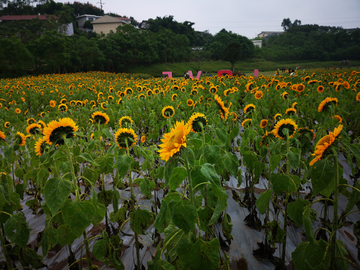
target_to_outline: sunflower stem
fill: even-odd
[[[68,158],[69,164],[70,169],[72,178],[73,180],[73,184],[76,196],[76,200],[79,201],[80,199],[79,195],[78,186],[76,180],[76,178],[73,164],[72,159],[71,153],[69,148],[67,144],[65,143],[64,142],[66,153]],[[66,140],[65,136],[63,137],[64,141]]]
[[[331,257],[332,259],[331,265],[334,265],[334,263],[336,252],[336,237],[338,226],[338,207],[339,187],[339,166],[338,162],[337,153],[336,151],[333,147],[332,150],[334,156],[335,170],[336,168],[334,183],[334,192],[333,211],[333,216],[332,231],[333,233],[331,241],[332,249],[332,253],[333,253]]]
[[[6,248],[5,243],[4,230],[3,223],[1,223],[0,240],[3,252],[5,257],[6,263],[8,269],[12,269],[12,263]]]
[[[83,233],[84,238],[84,242],[85,246],[87,259],[88,267],[89,270],[92,270],[92,263],[90,253],[89,243],[86,232],[85,230]]]

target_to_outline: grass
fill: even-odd
[[[156,64],[145,66],[137,66],[129,68],[129,73],[145,73],[155,77],[161,77],[163,71],[172,71],[174,77],[182,77],[187,71],[191,70],[196,77],[198,70],[202,70],[204,74],[216,74],[220,70],[228,70],[231,68],[231,64],[226,61],[204,61],[202,62],[189,62],[160,64]],[[235,71],[240,71],[248,75],[254,75],[254,69],[258,69],[260,73],[266,76],[275,74],[277,68],[281,69],[282,67],[295,69],[296,65],[307,70],[312,69],[317,69],[328,68],[332,69],[340,67],[341,61],[311,62],[313,61],[282,61],[280,62],[266,61],[262,59],[251,59],[244,61],[240,61],[235,64]],[[360,67],[360,61],[358,60],[351,61],[352,67]],[[347,67],[343,67],[343,69],[347,69]]]

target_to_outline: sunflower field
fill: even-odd
[[[146,74],[120,74],[101,72],[44,75],[0,80],[0,269],[7,269],[229,269],[284,269],[291,264],[296,269],[360,269],[360,69],[344,70],[317,70],[313,72],[298,71],[295,76],[208,76],[197,79],[156,78]]]

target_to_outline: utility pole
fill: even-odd
[[[96,3],[100,3],[100,7],[103,12],[103,5],[102,0],[99,0],[101,1]]]

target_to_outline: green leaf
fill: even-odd
[[[122,154],[124,155],[120,155],[117,157],[115,165],[118,172],[120,178],[124,178],[128,171],[131,167],[132,161],[133,163],[133,158],[130,156],[126,154]]]
[[[187,175],[186,169],[182,167],[177,167],[175,168],[174,168],[169,182],[169,186],[172,191],[176,190],[179,186],[185,179]]]
[[[215,182],[220,184],[220,180],[218,174],[217,174],[215,169],[212,164],[206,163],[204,164],[203,164],[200,170],[203,175],[209,180],[211,180],[215,181]]]
[[[296,201],[292,202],[289,203],[287,207],[288,211],[288,214],[291,220],[293,220],[296,224],[297,226],[301,227],[303,223],[302,214],[303,216],[304,207],[304,203],[302,200],[298,199]]]
[[[290,165],[293,169],[293,170],[297,170],[299,166],[300,162],[300,155],[297,153],[291,151],[287,153],[286,156],[289,161]]]
[[[216,130],[216,134],[219,140],[225,144],[227,142],[228,136],[228,135],[226,131],[220,128],[217,128]]]
[[[44,230],[41,242],[42,244],[42,251],[44,256],[46,256],[50,248],[54,247],[57,243],[57,230],[50,225],[47,225]]]
[[[166,210],[168,210],[168,206],[167,202],[163,200],[161,203],[161,205],[160,210],[156,216],[153,226],[160,232],[158,233],[162,233],[166,227],[168,222],[167,215],[170,213]]]
[[[323,159],[318,161],[312,166],[312,167],[310,171],[310,175],[313,188],[313,195],[316,195],[326,188],[327,188],[329,184],[334,177],[336,172],[335,167],[328,159]]]
[[[269,205],[269,202],[272,196],[272,191],[273,190],[269,189],[259,195],[261,196],[257,199],[255,204],[258,209],[260,214],[264,214],[266,211]]]
[[[97,163],[96,163],[92,156],[89,153],[85,152],[83,153],[82,153],[78,156],[80,157],[84,160],[88,162],[93,166],[101,166]]]
[[[278,195],[281,195],[281,193],[286,191],[288,189],[289,185],[289,177],[286,175],[274,173],[273,172],[270,176],[270,182],[272,183],[274,192]]]
[[[186,233],[190,232],[194,227],[195,229],[195,224],[197,221],[197,213],[196,208],[192,205],[186,200],[182,200],[175,205],[173,211],[172,219],[174,224],[181,229]]]
[[[76,237],[80,237],[85,230],[91,223],[94,217],[95,209],[93,203],[89,201],[78,201],[72,202],[69,201],[63,206],[62,211],[63,217],[65,222],[69,227]]]
[[[220,152],[221,150],[219,146],[217,145],[210,145],[206,144],[205,146],[204,153],[206,161],[207,162],[211,164],[215,164],[216,162],[220,160]]]
[[[258,159],[255,153],[247,151],[243,153],[243,161],[245,165],[245,167],[246,165],[251,172],[255,167],[255,163],[259,160]]]
[[[231,140],[235,139],[239,134],[239,125],[236,125],[236,126],[232,128],[230,132],[230,136]]]
[[[130,227],[133,231],[134,232],[138,234],[145,234],[145,231],[150,225],[153,220],[153,214],[149,211],[145,209],[141,209],[137,208],[136,210],[130,213]]]
[[[224,216],[221,223],[222,225],[222,231],[224,235],[228,240],[232,240],[233,238],[232,233],[231,235],[232,231],[233,224],[231,222],[231,217],[225,212]]]
[[[210,227],[208,226],[209,220],[210,220],[213,213],[213,211],[208,205],[204,206],[204,207],[197,210],[200,223],[200,229],[205,232],[208,232],[209,234],[209,229]]]
[[[166,251],[165,256],[168,262],[172,264],[177,260],[178,256],[176,249],[181,239],[186,236],[184,232],[180,229],[176,228],[176,226],[172,223],[171,223],[166,227],[164,231],[164,242],[166,246]]]
[[[186,148],[182,148],[181,153],[181,157],[182,157],[187,161],[190,166],[190,167],[194,167],[195,161],[195,157],[194,153],[191,148],[187,147]]]
[[[24,248],[29,240],[30,232],[29,226],[22,212],[18,212],[18,213],[12,215],[5,223],[5,235],[13,242],[19,246]]]
[[[106,259],[106,255],[108,254],[109,250],[109,243],[108,238],[103,238],[105,239],[101,239],[96,242],[93,247],[93,254],[96,259],[104,262]]]
[[[234,176],[237,176],[238,173],[239,161],[238,157],[234,154],[230,152],[227,152],[222,158],[222,162],[226,170]]]
[[[306,270],[308,269],[305,263],[305,258],[307,258],[308,254],[307,256],[306,250],[310,243],[306,241],[302,242],[301,242],[291,254],[292,256],[291,255],[295,268],[298,270]]]
[[[50,210],[53,216],[54,216],[63,205],[66,201],[71,192],[72,188],[72,183],[62,178],[50,178],[46,183],[44,187],[44,196],[46,203]]]
[[[302,223],[303,221],[305,231],[310,243],[315,246],[317,245],[317,243],[313,235],[313,231],[312,222],[310,214],[311,214],[310,210],[312,210],[308,207],[307,206],[303,213],[302,218]]]
[[[299,187],[300,187],[301,181],[300,177],[296,175],[290,175],[288,179],[289,179],[289,183],[288,190],[290,192],[296,192]]]
[[[45,184],[49,176],[49,171],[46,169],[42,169],[38,171],[37,178],[37,183],[42,186]]]
[[[165,187],[167,186],[169,182],[172,175],[172,173],[173,169],[177,166],[178,162],[178,159],[173,157],[172,156],[165,164]]]
[[[344,246],[344,243],[341,241],[340,240],[336,240],[336,246],[335,250],[336,256],[334,269],[341,270],[345,270],[349,269],[349,265],[348,261],[343,259],[344,258],[348,258],[348,253]]]
[[[180,241],[177,250],[180,262],[183,264],[185,269],[193,270],[204,269],[211,270],[215,270],[218,268],[220,260],[219,248],[220,248],[219,240],[216,238],[210,241],[203,241],[202,239],[198,239],[194,244],[191,243],[185,238]]]

